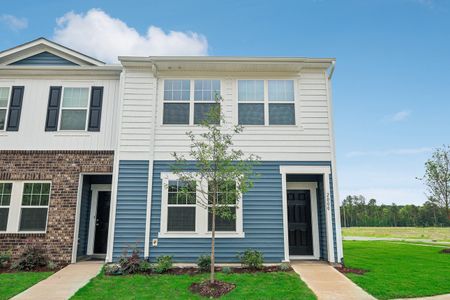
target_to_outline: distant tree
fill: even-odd
[[[425,175],[419,179],[423,181],[427,187],[427,193],[429,200],[442,208],[447,216],[448,220],[450,220],[450,145],[446,146],[445,145],[441,148],[436,149],[429,160],[425,164]]]

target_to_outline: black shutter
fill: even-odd
[[[6,130],[9,131],[18,131],[19,127],[21,112],[22,104],[23,100],[24,88],[23,86],[13,86],[12,89],[10,105],[9,110],[8,121]]]
[[[57,131],[58,127],[59,110],[60,106],[60,101],[61,97],[62,87],[58,87],[52,86],[50,88],[48,105],[46,122],[45,127],[45,131]]]
[[[100,131],[101,118],[102,106],[103,91],[103,87],[93,86],[91,90],[91,99],[90,103],[89,116],[88,131]]]

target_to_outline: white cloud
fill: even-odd
[[[429,147],[422,147],[420,148],[414,148],[392,149],[387,150],[371,151],[353,151],[346,154],[347,157],[359,157],[368,156],[381,157],[397,155],[414,155],[428,153],[432,151],[433,149]]]
[[[21,18],[11,15],[6,14],[2,14],[0,17],[0,21],[8,26],[11,30],[18,31],[24,29],[28,27],[28,22],[26,18]]]
[[[390,122],[388,123],[395,122],[400,122],[404,121],[411,116],[411,111],[409,110],[402,110],[390,115],[386,116],[380,121],[385,122]]]
[[[129,26],[121,20],[110,16],[100,9],[90,9],[86,14],[80,13],[69,12],[57,20],[57,26],[54,33],[53,39],[57,42],[81,52],[107,62],[117,62],[117,56],[135,55],[140,56],[165,55],[207,55],[208,47],[208,43],[206,37],[201,34],[190,32],[170,31],[166,33],[160,27],[150,26],[145,34],[141,35],[137,30]]]
[[[423,204],[427,199],[425,194],[425,190],[421,188],[384,188],[371,187],[367,188],[345,189],[340,189],[340,194],[341,202],[347,195],[362,195],[368,200],[372,198],[377,200],[377,204],[390,204],[395,203],[398,205],[412,204],[419,205]]]

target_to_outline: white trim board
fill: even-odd
[[[91,255],[98,254],[93,252],[95,237],[95,230],[96,218],[98,203],[98,193],[102,191],[111,191],[111,184],[92,184],[91,187],[92,194],[91,199],[91,205],[89,222],[88,237],[87,250],[86,255]],[[101,254],[105,254],[103,253],[98,253]]]

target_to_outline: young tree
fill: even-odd
[[[222,98],[216,94],[216,100],[209,112],[205,114],[204,120],[200,125],[202,133],[196,135],[192,131],[186,132],[191,144],[188,158],[177,153],[172,154],[175,160],[172,169],[182,182],[189,183],[185,191],[192,190],[192,185],[195,185],[196,195],[196,204],[208,210],[208,217],[211,228],[211,265],[210,282],[215,283],[215,249],[216,223],[217,219],[232,220],[236,218],[235,212],[240,198],[253,186],[253,178],[257,175],[253,173],[253,168],[259,159],[256,155],[246,154],[233,146],[233,137],[241,133],[243,129],[240,125],[231,125],[227,126],[224,116],[221,111]],[[194,173],[187,159],[194,161]]]
[[[425,164],[425,175],[419,179],[424,182],[428,189],[428,198],[433,202],[434,202],[444,209],[449,221],[450,219],[450,145],[446,146],[445,145],[441,148],[436,149],[429,160]]]

